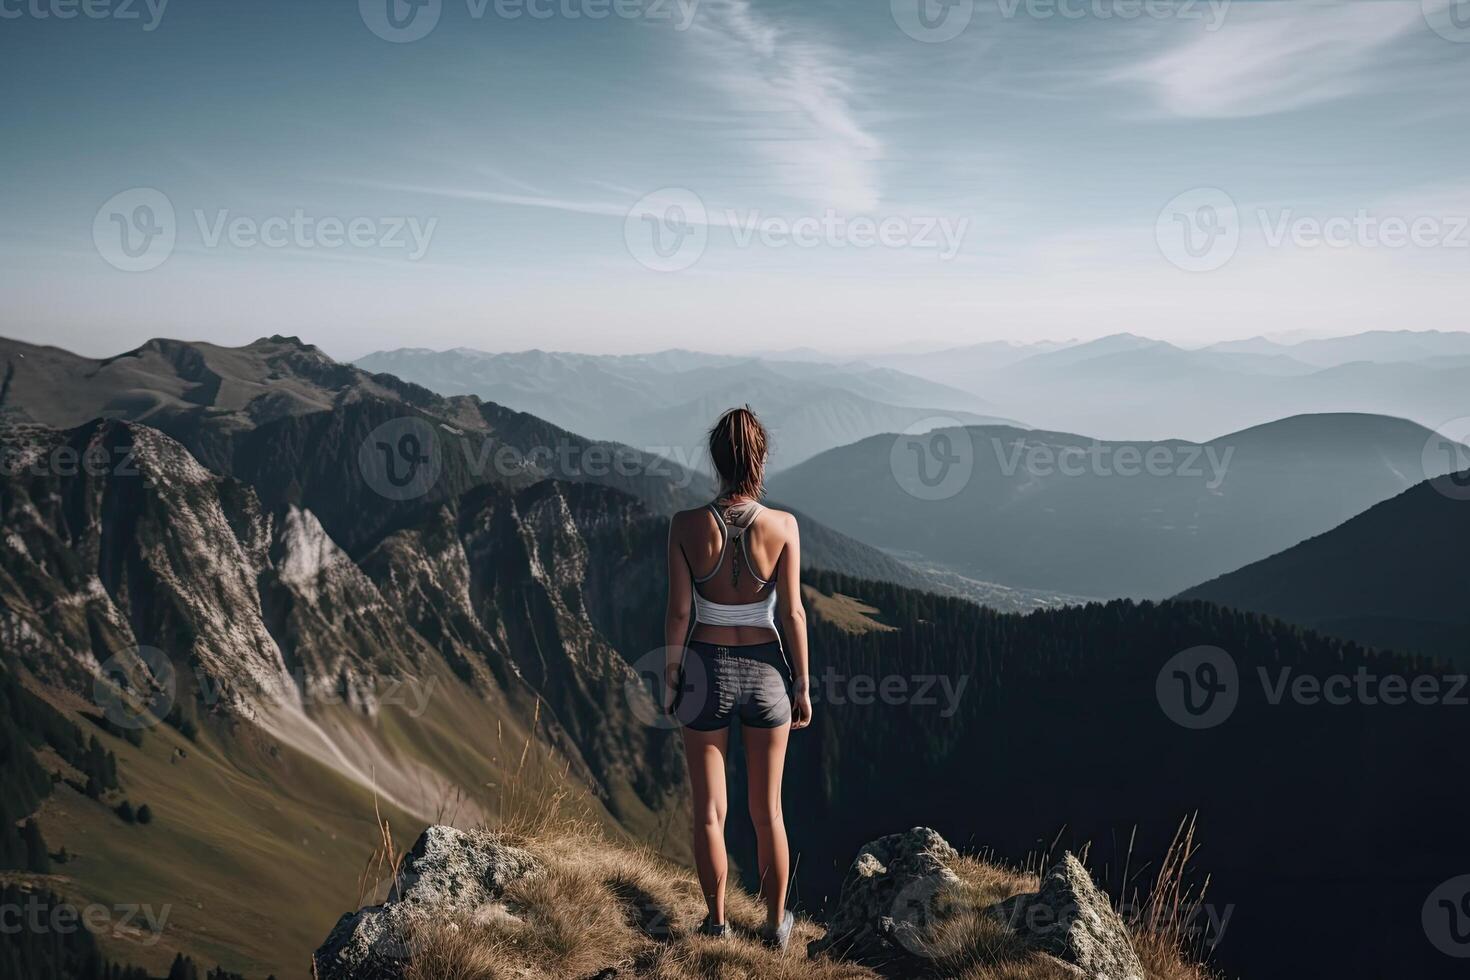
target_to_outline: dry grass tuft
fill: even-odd
[[[878,971],[824,957],[808,959],[805,946],[825,932],[818,924],[799,918],[787,952],[762,947],[756,935],[766,916],[760,899],[732,885],[725,905],[733,936],[723,940],[697,935],[706,907],[692,871],[669,862],[645,845],[609,840],[584,806],[573,806],[564,776],[532,762],[524,752],[514,779],[501,789],[500,833],[542,860],[547,874],[510,885],[502,905],[484,910],[474,921],[424,923],[413,936],[409,980],[570,980],[609,976],[672,980],[879,980]],[[1072,980],[1073,974],[1053,960],[1030,951],[982,911],[1002,900],[1039,887],[1036,875],[972,857],[961,857],[952,865],[960,881],[938,898],[948,913],[924,940],[925,964],[920,976],[961,980]],[[1129,924],[1149,980],[1215,980],[1208,971],[1190,962],[1186,926],[1201,897],[1185,889],[1185,867],[1193,854],[1193,824],[1188,823],[1162,862],[1149,898]],[[393,838],[384,822],[381,852],[394,864]]]
[[[611,968],[620,976],[661,980],[876,980],[880,975],[869,968],[825,958],[807,959],[806,944],[822,935],[822,926],[799,919],[792,943],[784,953],[763,948],[756,936],[765,914],[759,898],[732,887],[726,909],[734,935],[725,941],[701,937],[695,932],[706,911],[697,882],[689,871],[671,864],[644,847],[610,842],[586,826],[534,836],[520,828],[509,835],[513,843],[534,852],[547,867],[547,875],[515,883],[507,891],[504,909],[482,915],[478,921],[424,925],[414,937],[410,980],[537,980],[594,977]],[[961,881],[941,898],[950,913],[925,943],[929,957],[923,976],[978,980],[1070,980],[1070,975],[1053,960],[1030,952],[980,911],[1010,896],[1037,888],[1035,877],[972,858],[962,858],[953,866]],[[1187,963],[1170,937],[1142,933],[1135,937],[1150,980],[1211,980],[1207,973]]]

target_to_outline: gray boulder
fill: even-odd
[[[438,825],[427,828],[405,856],[387,901],[441,915],[460,917],[474,915],[482,906],[500,900],[506,886],[515,881],[542,873],[542,866],[528,851],[505,844],[501,835],[486,831],[464,832],[448,826]]]
[[[1105,895],[1095,885],[1086,869],[1070,852],[1044,875],[1038,893],[1017,895],[986,910],[1031,947],[1077,968],[1089,980],[1144,980],[1144,971],[1126,926]]]
[[[319,980],[400,980],[404,975],[408,957],[408,949],[400,921],[391,908],[378,904],[341,916],[322,946],[313,953],[313,976]]]
[[[808,944],[808,955],[826,954],[883,968],[908,960],[931,958],[941,952],[931,947],[931,925],[944,915],[944,896],[959,879],[947,864],[959,857],[953,848],[933,829],[918,827],[904,833],[885,836],[863,846],[844,879],[837,907],[824,936]]]
[[[541,864],[528,852],[505,843],[500,835],[485,831],[466,832],[442,825],[428,827],[404,857],[386,902],[343,915],[321,947],[312,955],[316,980],[400,980],[404,976],[412,927],[419,922],[482,921],[511,914],[502,901],[505,888],[512,882],[544,873]]]

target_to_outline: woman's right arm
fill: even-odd
[[[778,610],[783,634],[789,647],[793,672],[793,730],[804,728],[810,724],[812,717],[806,616],[801,594],[800,549],[799,530],[795,515],[786,514],[787,533],[777,580]]]

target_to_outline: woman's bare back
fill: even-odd
[[[706,579],[695,586],[703,597],[713,602],[729,605],[740,605],[765,601],[777,586],[782,556],[794,533],[795,518],[786,512],[741,502],[736,507],[761,507],[743,533],[744,541],[738,545],[729,529],[739,519],[738,510],[727,522],[727,529],[722,529],[719,520],[709,507],[680,512],[674,516],[673,531],[694,579]],[[717,626],[701,623],[695,625],[691,639],[722,645],[735,646],[759,644],[775,639],[773,631],[764,627],[742,626]],[[724,512],[729,503],[722,501],[715,504]],[[730,539],[722,549],[722,541],[727,535]]]

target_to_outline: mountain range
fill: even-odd
[[[163,340],[102,361],[5,341],[0,385],[0,690],[12,707],[0,725],[0,752],[30,768],[0,787],[0,811],[33,822],[57,863],[37,875],[75,903],[146,905],[171,912],[158,933],[116,928],[99,938],[109,956],[163,972],[176,952],[250,975],[296,976],[339,912],[371,890],[385,820],[400,840],[430,823],[494,820],[563,798],[608,830],[686,862],[687,793],[676,735],[647,712],[646,676],[662,659],[663,556],[668,513],[706,497],[708,485],[679,467],[470,396],[446,396],[336,362],[296,338],[269,337],[243,349]],[[1202,731],[1175,725],[1159,682],[1180,652],[1206,645],[1226,651],[1247,680],[1256,669],[1438,676],[1438,666],[1198,600],[1136,603],[1125,599],[1022,615],[911,587],[932,581],[911,566],[807,517],[803,521],[817,722],[792,740],[787,806],[804,906],[819,913],[831,900],[854,845],[892,827],[936,822],[951,839],[1018,863],[1051,847],[1091,845],[1118,892],[1139,885],[1127,862],[1163,854],[1178,821],[1199,812],[1206,848],[1196,861],[1218,913],[1234,910],[1216,961],[1234,975],[1448,975],[1454,964],[1423,944],[1418,905],[1466,858],[1457,826],[1463,783],[1423,746],[1455,743],[1461,727],[1454,711],[1274,704],[1261,688],[1242,688],[1234,713]],[[974,427],[1004,451],[978,440],[972,491],[997,497],[1022,531],[1007,558],[1045,532],[1058,562],[1079,549],[1109,567],[1108,581],[1164,581],[1183,574],[1158,556],[1183,551],[1186,564],[1209,565],[1192,535],[1228,552],[1241,537],[1255,553],[1231,568],[1297,543],[1274,546],[1253,525],[1286,535],[1304,527],[1303,502],[1362,511],[1353,493],[1392,493],[1420,465],[1424,431],[1409,422],[1346,416],[1290,419],[1215,446],[1222,475],[1199,448],[1203,477],[1140,478],[1091,472],[1082,491],[1038,473],[1038,456],[994,487],[979,476],[1018,446],[1091,449],[1094,441],[1012,427]],[[888,513],[900,547],[905,535],[939,553],[946,537],[975,548],[1005,520],[956,517],[930,526],[903,502],[862,496],[895,482],[891,435],[838,449],[848,480],[819,501],[828,509],[850,497]],[[1069,543],[1062,514],[1090,505],[1094,538]],[[1396,568],[1443,523],[1438,515],[1408,536]],[[1373,897],[1350,908],[1318,899],[1327,888]],[[748,878],[750,845],[732,819],[736,861]],[[1202,515],[1181,536],[1168,518]],[[732,813],[743,809],[743,782],[732,782]],[[1080,557],[1066,577],[1091,584]]]
[[[376,352],[356,362],[369,371],[387,372],[445,395],[472,394],[537,415],[572,431],[660,452],[687,466],[703,469],[704,420],[719,408],[749,400],[774,431],[772,470],[786,469],[819,453],[872,435],[954,425],[993,424],[1081,433],[1111,441],[1181,439],[1199,442],[1299,414],[1377,414],[1405,418],[1431,429],[1453,428],[1460,438],[1467,427],[1461,394],[1470,384],[1470,332],[1383,330],[1348,336],[1284,341],[1261,337],[1188,348],[1126,332],[1084,341],[993,342],[926,352],[898,349],[865,358],[843,358],[803,349],[741,357],[676,350],[634,355],[405,349]]]
[[[623,446],[589,440],[529,415],[469,396],[445,397],[387,374],[376,375],[335,361],[295,337],[272,336],[241,348],[159,339],[116,357],[96,359],[1,338],[0,419],[68,429],[99,418],[142,422],[176,439],[206,467],[251,482],[271,510],[294,504],[315,513],[333,539],[353,554],[410,514],[424,516],[471,487],[488,482],[522,488],[550,476],[622,489],[660,515],[708,501],[713,493],[708,479],[669,460]],[[407,428],[421,439],[440,474],[411,499],[386,499],[364,476],[362,449],[376,428],[403,418],[422,420]],[[827,566],[914,585],[926,585],[927,577],[877,551],[830,532],[813,520],[805,547]],[[371,467],[382,465],[370,445]]]
[[[1036,428],[1081,432],[1111,440],[1180,438],[1198,441],[1298,414],[1359,413],[1402,417],[1436,429],[1467,414],[1462,393],[1470,387],[1470,333],[1402,330],[1282,343],[1263,338],[1219,343],[1194,350],[1125,332],[1086,342],[1023,344],[993,342],[927,353],[895,352],[882,358],[885,365],[984,397],[1001,414],[1021,418]]]
[[[980,396],[886,368],[802,361],[734,357],[675,350],[646,355],[605,356],[539,351],[494,354],[464,349],[439,352],[416,348],[374,353],[355,362],[364,370],[389,373],[446,395],[474,395],[529,413],[584,435],[621,442],[670,457],[687,467],[708,471],[704,439],[709,425],[726,407],[748,403],[761,415],[772,435],[771,469],[793,465],[819,452],[880,432],[901,431],[939,416],[934,425],[1011,421],[994,415]]]
[[[1416,483],[1451,470],[1450,456],[1424,456],[1433,433],[1406,420],[1360,415],[1316,415],[1289,418],[1198,444],[1183,441],[1111,443],[1071,434],[997,427],[974,427],[929,434],[917,440],[882,435],[830,451],[771,478],[771,493],[855,538],[900,555],[917,555],[970,576],[1026,588],[1097,597],[1127,596],[1162,598],[1317,535]],[[935,437],[947,439],[955,461],[952,492],[932,500],[914,478],[915,456],[898,450],[909,440],[923,454]],[[925,456],[920,463],[938,473],[939,460]]]

